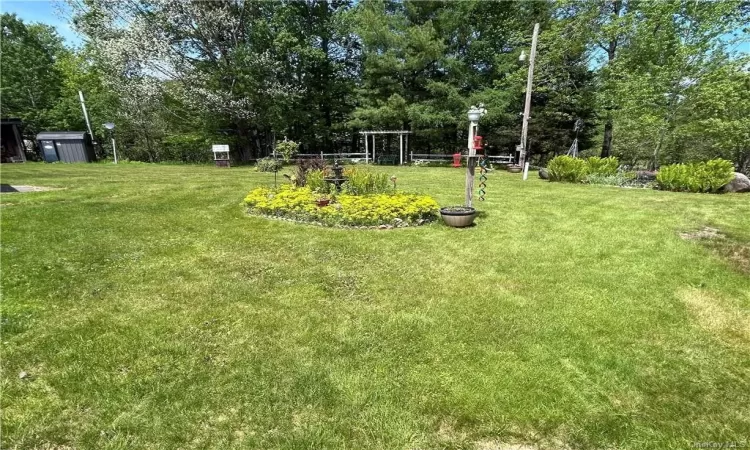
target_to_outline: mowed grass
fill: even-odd
[[[252,187],[273,184],[273,176],[242,167],[225,170],[204,166],[23,164],[2,166],[2,182],[64,188],[47,192],[2,194],[2,448],[169,449],[173,448],[352,449],[506,449],[524,443],[527,449],[649,449],[690,448],[696,442],[740,442],[750,440],[750,276],[702,242],[681,239],[678,233],[712,225],[731,237],[734,246],[750,244],[750,195],[700,195],[551,183],[493,171],[476,228],[452,229],[440,224],[397,230],[340,230],[246,217],[240,202]],[[398,177],[399,189],[431,194],[442,205],[461,204],[465,171],[446,168],[384,168]]]

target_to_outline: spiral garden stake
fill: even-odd
[[[487,157],[481,157],[479,163],[480,168],[479,187],[478,193],[480,202],[485,200],[487,173]]]

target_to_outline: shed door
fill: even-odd
[[[59,161],[59,157],[55,148],[54,141],[50,140],[42,140],[40,142],[42,147],[44,160],[47,162],[54,162]]]

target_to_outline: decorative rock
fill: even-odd
[[[549,178],[549,174],[547,169],[545,168],[540,168],[538,172],[540,178],[546,180],[550,179]]]
[[[656,180],[657,172],[653,171],[637,171],[636,174],[636,179],[639,181],[648,181],[646,182],[654,181]]]
[[[381,229],[387,229],[388,227],[388,225],[382,224],[383,225],[379,225],[378,228]]]
[[[734,175],[734,179],[729,183],[723,187],[723,192],[733,193],[750,192],[750,178],[743,174],[735,171]]]

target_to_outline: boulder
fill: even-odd
[[[549,179],[549,177],[548,170],[545,168],[540,168],[538,172],[540,178],[545,180]]]
[[[734,174],[734,179],[729,183],[723,187],[723,192],[735,193],[744,192],[750,192],[750,179],[745,175],[736,171]]]

